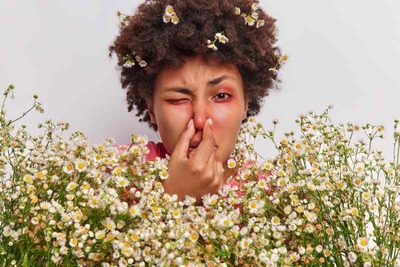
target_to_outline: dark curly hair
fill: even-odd
[[[258,0],[147,0],[138,7],[134,15],[128,17],[127,25],[121,28],[120,32],[109,49],[109,56],[117,55],[122,87],[127,89],[128,112],[132,110],[134,106],[141,121],[148,122],[151,127],[156,130],[157,126],[151,123],[145,99],[153,95],[154,82],[157,75],[165,67],[178,67],[184,64],[186,58],[199,55],[207,59],[219,60],[224,63],[236,65],[242,76],[245,96],[249,103],[247,117],[255,115],[259,112],[261,104],[263,98],[268,95],[271,88],[278,88],[279,81],[277,77],[277,72],[269,69],[279,70],[280,64],[280,49],[274,45],[276,41],[276,34],[275,19],[266,14],[261,8],[257,10],[259,20],[264,20],[265,24],[261,27],[246,25],[243,16],[235,14],[235,7],[240,8],[242,14],[252,14],[252,4],[258,4]],[[214,40],[215,34],[222,32],[230,41],[226,44],[217,44],[218,50],[213,50],[207,47],[207,40]],[[167,5],[171,5],[180,21],[176,25],[164,22],[163,17]],[[127,55],[132,56],[138,55],[147,62],[147,67],[141,67],[137,64],[130,68],[124,67]]]

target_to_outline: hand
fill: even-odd
[[[208,193],[217,193],[224,183],[223,164],[215,159],[215,141],[212,128],[212,120],[208,118],[203,128],[202,141],[192,153],[188,154],[190,142],[195,133],[195,128],[193,124],[193,120],[190,121],[187,128],[182,132],[174,149],[168,166],[169,172],[169,178],[162,183],[167,194],[177,194],[179,200],[183,200],[186,195],[196,198],[196,203],[200,203],[202,196]]]

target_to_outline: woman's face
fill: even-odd
[[[226,162],[236,143],[242,120],[246,118],[248,105],[244,95],[242,78],[237,68],[233,65],[207,60],[201,57],[188,58],[183,66],[174,69],[170,68],[163,69],[156,78],[153,99],[147,101],[152,123],[157,125],[163,143],[168,152],[172,153],[180,135],[185,129],[192,118],[196,131],[190,142],[189,152],[195,149],[202,140],[202,131],[208,118],[212,118],[212,127],[216,144],[216,161]]]

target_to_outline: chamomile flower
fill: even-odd
[[[357,245],[360,251],[362,252],[366,252],[368,250],[369,242],[368,238],[366,237],[359,237],[357,241]]]
[[[215,34],[214,39],[213,41],[209,40],[207,40],[207,47],[212,50],[217,51],[218,49],[216,45],[217,42],[224,44],[225,44],[230,41],[229,40],[224,34],[224,32],[220,32]]]
[[[32,224],[37,225],[39,222],[40,221],[38,217],[33,217],[31,220],[31,222]]]
[[[45,171],[40,171],[35,173],[35,178],[42,180],[46,178],[46,176],[47,172]]]
[[[89,207],[92,208],[98,208],[99,206],[99,198],[96,196],[91,196],[89,199],[88,204],[89,202]]]
[[[40,203],[40,208],[43,210],[47,210],[51,207],[51,203],[46,201]]]
[[[26,174],[25,176],[24,174],[23,181],[27,183],[31,183],[33,181],[34,177],[32,175]]]
[[[209,195],[210,194],[203,196],[203,202],[205,206],[211,206],[217,204],[217,203],[219,196],[217,194]]]
[[[199,237],[199,234],[197,232],[193,231],[189,234],[189,240],[193,242],[193,243],[197,241]]]
[[[362,195],[363,200],[367,201],[368,200],[372,197],[371,196],[370,192],[363,192]]]
[[[119,166],[115,168],[114,168],[112,172],[112,174],[116,175],[120,175],[126,172],[126,168],[123,166]]]
[[[215,51],[219,50],[218,49],[216,45],[215,46],[215,42],[211,42],[209,39],[208,42],[207,48],[211,49]]]
[[[277,182],[277,186],[280,186],[281,187],[286,185],[287,183],[287,178],[283,177],[282,177],[278,179]]]
[[[235,15],[240,15],[241,13],[241,9],[239,7],[235,7],[234,12]]]
[[[250,213],[254,214],[258,214],[264,206],[265,205],[264,201],[260,200],[251,200],[248,205],[248,206]]]
[[[77,187],[78,186],[76,182],[72,182],[68,183],[68,184],[66,188],[67,192],[69,192],[75,190]]]
[[[311,212],[307,210],[303,212],[305,213],[304,214],[308,221],[312,222],[312,223],[316,221],[317,219],[317,215],[313,212]]]
[[[143,68],[147,66],[147,62],[143,60],[141,60],[138,62],[139,66]]]
[[[239,242],[239,246],[242,248],[240,249],[247,250],[249,247],[253,242],[253,240],[249,238],[244,238]]]
[[[75,160],[74,164],[76,169],[78,172],[82,172],[86,170],[87,168],[87,162],[81,159],[76,159],[78,160]]]
[[[258,186],[262,189],[268,189],[268,184],[266,180],[264,179],[260,179],[258,182]]]
[[[265,20],[257,20],[256,27],[257,28],[259,28],[265,25]]]
[[[234,169],[236,166],[237,165],[235,160],[231,158],[229,159],[228,159],[227,163],[227,167],[230,169]]]
[[[141,56],[135,55],[125,55],[123,58],[123,63],[124,61],[123,67],[126,68],[131,68],[137,64],[141,67],[143,68],[147,66],[147,62],[140,57]],[[112,156],[110,155],[109,155],[110,157]]]
[[[244,17],[245,25],[247,25],[251,26],[255,25],[256,21],[252,16],[246,16]]]
[[[168,23],[170,22],[176,25],[177,24],[179,23],[179,19],[175,12],[174,8],[170,5],[167,5],[165,9],[165,12],[163,16],[163,21],[164,23]]]
[[[135,62],[131,60],[126,60],[123,65],[124,68],[133,68],[131,67],[135,66]]]
[[[116,179],[116,186],[119,187],[127,187],[129,185],[129,181],[124,177],[120,176],[117,176]]]
[[[271,221],[272,225],[276,226],[280,224],[280,220],[279,217],[275,216],[274,215],[271,219]]]
[[[130,215],[134,217],[140,217],[142,215],[141,212],[140,208],[136,205],[135,205],[131,207],[130,206],[129,211]]]
[[[161,180],[164,180],[168,179],[169,175],[168,171],[167,169],[163,169],[159,172],[159,176]]]
[[[229,39],[222,33],[216,33],[215,38],[217,38],[220,43],[227,44],[225,43],[229,42]]]
[[[359,174],[363,174],[365,169],[365,164],[363,163],[357,163],[355,167],[356,172]]]
[[[105,228],[107,228],[109,230],[114,230],[116,227],[116,225],[114,221],[110,218],[106,218],[103,224]]]
[[[69,244],[71,247],[76,247],[78,244],[78,239],[76,238],[71,238]]]
[[[265,171],[269,171],[272,170],[273,166],[272,162],[268,161],[264,163],[263,168]]]
[[[253,12],[259,9],[259,7],[257,3],[253,3],[251,6],[251,9]]]

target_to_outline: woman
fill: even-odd
[[[276,84],[280,60],[279,48],[275,46],[275,20],[258,7],[258,1],[238,0],[173,0],[169,1],[155,0],[142,3],[133,16],[125,16],[121,30],[110,49],[110,55],[116,53],[121,73],[122,87],[127,89],[128,110],[135,108],[141,121],[147,122],[153,129],[159,131],[162,143],[149,143],[150,153],[148,159],[152,160],[156,156],[164,157],[167,153],[171,158],[169,164],[169,178],[162,183],[168,194],[177,194],[180,199],[187,195],[195,197],[199,201],[204,194],[217,192],[229,177],[237,173],[237,169],[228,169],[226,163],[236,143],[241,125],[248,117],[259,113],[262,100]]]

